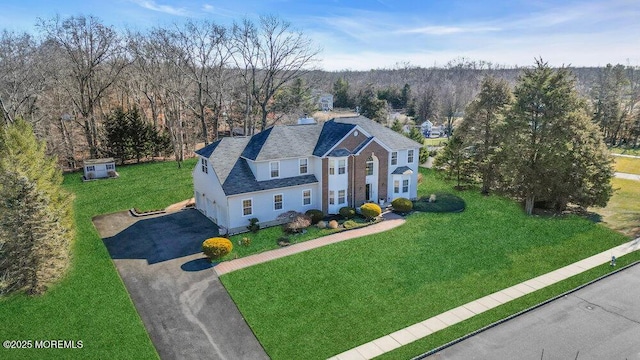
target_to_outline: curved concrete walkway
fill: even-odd
[[[619,172],[615,172],[614,175],[617,178],[626,179],[631,180],[640,181],[640,175],[635,174],[623,173]]]
[[[640,237],[629,242],[543,275],[486,296],[453,309],[382,337],[332,357],[330,360],[364,360],[373,358],[425,337],[445,328],[453,325],[530,293],[611,261],[612,256],[619,257],[640,250]]]
[[[267,251],[257,254],[234,260],[222,262],[213,268],[219,276],[230,272],[273,260],[302,252],[335,243],[376,233],[386,231],[399,226],[405,222],[404,218],[392,212],[387,212],[382,215],[384,221],[376,224],[365,227],[341,232],[274,250]]]

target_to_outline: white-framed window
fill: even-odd
[[[404,193],[408,193],[409,191],[409,179],[403,179],[402,186],[402,192]]]
[[[414,161],[414,151],[413,149],[409,149],[407,155],[407,163],[413,163]]]
[[[335,173],[335,161],[333,160],[329,160],[329,175],[334,175]]]
[[[243,199],[242,202],[242,210],[243,216],[249,216],[253,214],[252,207],[252,199]]]
[[[302,158],[304,159],[299,159],[299,174],[307,174],[308,172],[308,159],[306,158]]]
[[[86,166],[86,170],[90,172],[94,172],[95,170],[95,166]]]
[[[338,193],[338,204],[342,204],[346,203],[346,191],[344,190],[339,190]]]
[[[273,200],[274,198],[273,203],[274,211],[281,210],[283,209],[283,195],[281,194],[275,194]]]
[[[106,169],[107,171],[111,170],[115,170],[115,165],[113,164],[106,164]]]
[[[338,174],[345,174],[346,170],[346,160],[338,160]]]
[[[398,194],[399,192],[400,194],[400,181],[398,180],[394,180],[393,185],[394,183],[394,193]]]
[[[368,176],[373,175],[373,171],[374,163],[372,157],[368,158],[366,162],[366,166],[365,170],[366,172],[366,176]]]
[[[397,165],[398,161],[398,153],[395,151],[391,153],[391,165]]]
[[[330,190],[329,193],[329,203],[330,205],[334,205],[335,203],[335,192],[332,190]]]
[[[311,203],[311,189],[306,189],[308,190],[303,190],[302,195],[303,201],[303,205],[310,205]]]
[[[201,159],[201,171],[208,174],[208,161],[206,159],[202,158]]]
[[[270,162],[270,177],[273,178],[278,178],[279,176],[279,164],[281,164],[277,161],[273,161],[275,162]]]

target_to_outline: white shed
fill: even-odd
[[[84,160],[84,179],[87,180],[102,178],[115,177],[118,175],[115,168],[115,163],[113,158],[102,158],[100,159],[90,159]]]

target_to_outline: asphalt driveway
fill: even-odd
[[[221,283],[210,264],[202,257],[201,244],[204,239],[217,235],[218,228],[196,210],[186,210],[165,215],[143,218],[134,218],[125,212],[94,217],[94,223],[99,232],[157,350],[162,359],[269,359]]]
[[[576,359],[580,360],[597,359],[628,359],[640,360],[640,265],[636,265],[529,312],[454,345],[426,358],[435,360],[472,359]]]

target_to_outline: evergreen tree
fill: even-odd
[[[446,171],[447,178],[456,180],[456,188],[461,189],[475,181],[475,177],[476,172],[473,149],[472,147],[466,147],[462,139],[456,134],[450,138],[443,150],[440,151],[434,162],[435,168]]]
[[[387,101],[379,99],[373,89],[373,87],[370,83],[363,91],[361,91],[358,97],[358,101],[360,108],[360,114],[368,118],[380,123],[386,123],[388,114],[387,109]]]
[[[401,133],[402,133],[402,130],[403,126],[401,122],[396,118],[392,124],[391,129],[396,132]]]
[[[513,99],[509,86],[506,81],[487,76],[481,84],[481,90],[477,97],[467,108],[463,119],[456,133],[466,146],[472,146],[474,150],[476,167],[479,172],[479,176],[482,182],[482,193],[488,194],[491,188],[495,186],[497,167],[497,154],[499,153],[502,139],[502,133],[499,129],[503,124],[505,115],[512,103]]]
[[[34,136],[32,127],[22,119],[18,119],[11,125],[0,126],[0,294],[21,291],[31,294],[42,293],[48,284],[60,278],[68,266],[70,246],[74,233],[72,209],[73,196],[62,189],[62,175],[57,165],[56,159],[46,156],[45,142],[38,142]]]
[[[586,103],[578,97],[575,87],[575,80],[566,68],[554,70],[541,60],[537,60],[535,68],[526,70],[519,79],[514,93],[516,101],[505,123],[504,155],[501,172],[504,177],[503,189],[514,197],[524,200],[526,213],[531,215],[535,202],[544,202],[560,211],[569,202],[585,207],[595,205],[604,206],[612,193],[610,182],[612,173],[611,162],[609,158],[600,133],[587,118]]]
[[[349,85],[348,81],[343,78],[338,78],[333,86],[334,98],[334,106],[338,108],[351,108],[353,105],[349,93]]]

